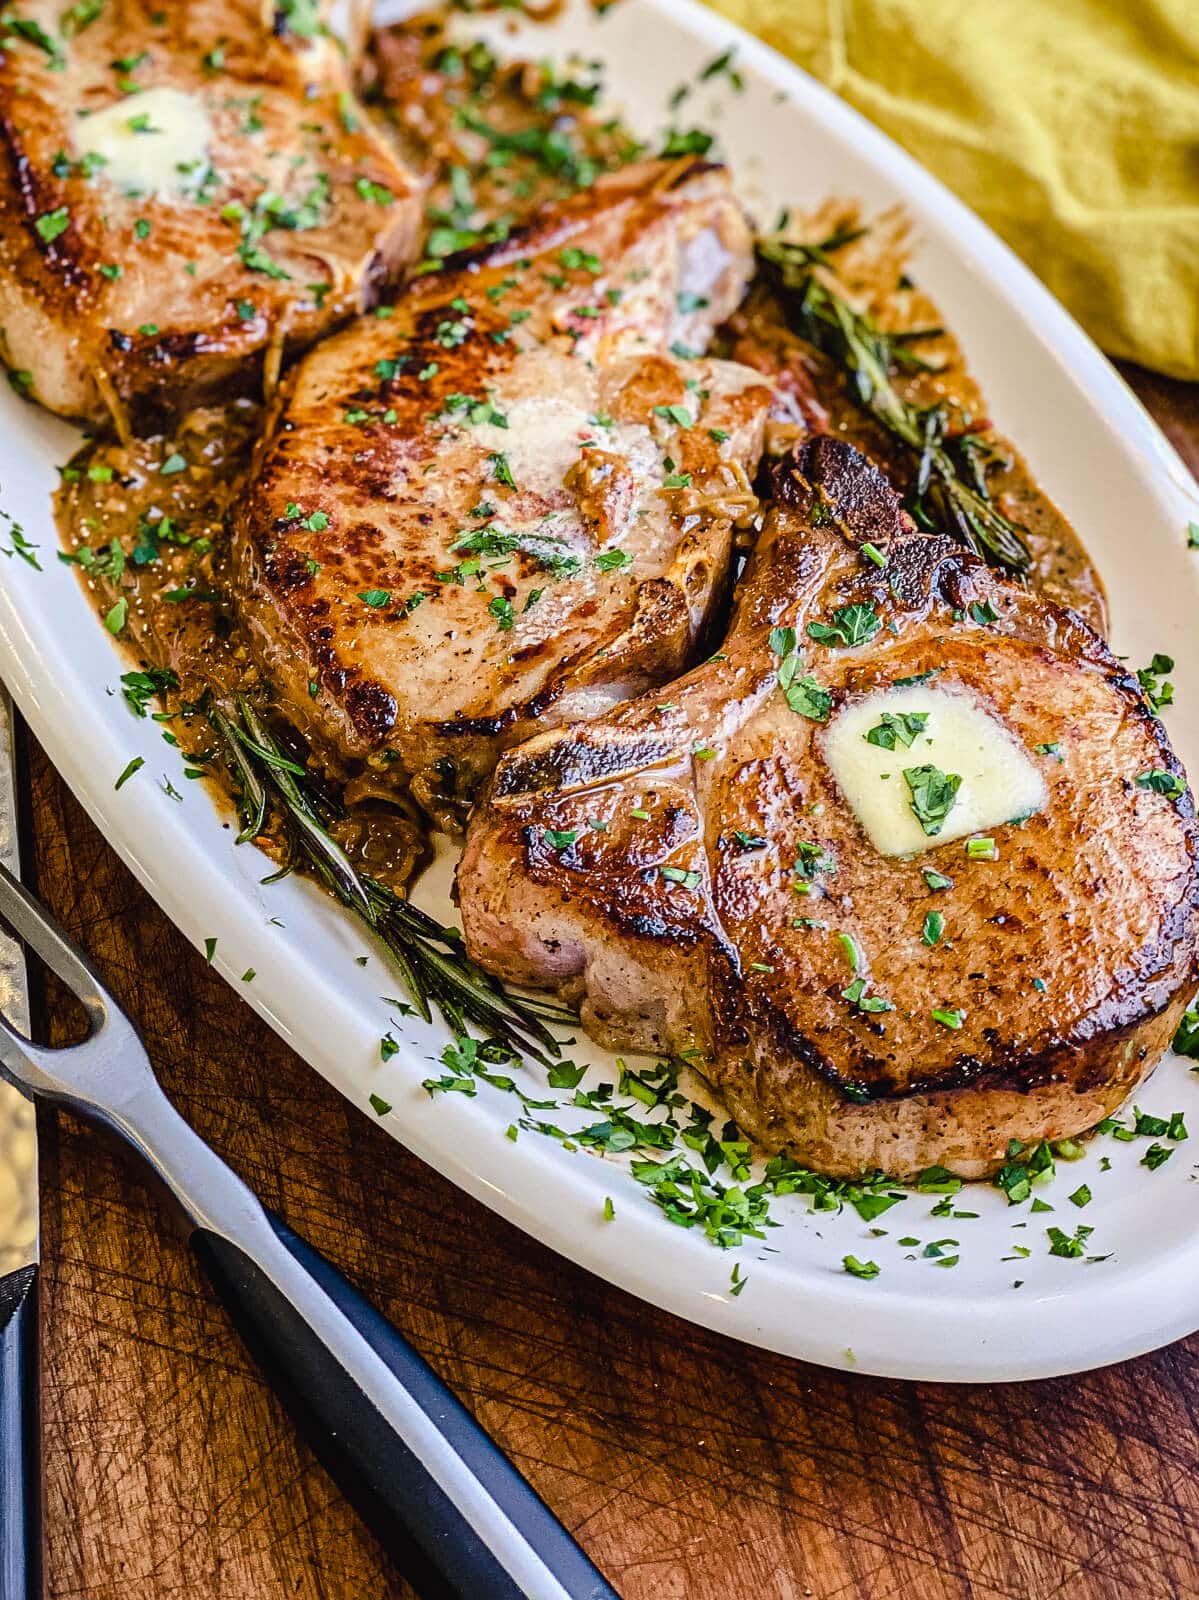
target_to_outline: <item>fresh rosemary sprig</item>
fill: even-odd
[[[561,1046],[546,1023],[569,1025],[577,1021],[572,1012],[551,1002],[512,994],[468,957],[456,931],[445,927],[368,874],[358,872],[328,830],[339,809],[307,770],[286,753],[250,700],[240,695],[232,704],[209,704],[207,716],[222,740],[226,764],[235,781],[240,824],[239,844],[260,837],[272,812],[282,821],[286,846],[283,866],[266,881],[273,881],[299,866],[306,867],[344,904],[355,912],[380,940],[398,969],[415,1009],[429,1022],[435,1008],[457,1036],[466,1035],[470,1023],[510,1048],[545,1064],[561,1055]]]
[[[950,533],[988,561],[1018,575],[1028,571],[1032,559],[1020,529],[991,501],[985,478],[986,443],[970,433],[949,436],[949,414],[943,405],[921,408],[903,400],[892,383],[892,374],[902,368],[914,369],[924,365],[904,344],[905,335],[883,332],[868,315],[854,309],[829,283],[830,256],[860,235],[861,230],[844,230],[817,244],[802,244],[776,237],[758,240],[757,257],[796,331],[848,373],[856,401],[917,458],[912,508],[916,520],[931,530]]]

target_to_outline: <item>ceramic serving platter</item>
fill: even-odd
[[[71,569],[57,561],[49,497],[78,434],[4,389],[0,403],[0,544],[14,520],[37,548],[40,570],[16,556],[0,564],[0,673],[50,756],[125,861],[197,947],[215,937],[217,968],[294,1049],[372,1119],[384,1101],[383,1127],[452,1181],[547,1245],[652,1303],[736,1338],[833,1367],[930,1380],[1006,1380],[1072,1372],[1144,1352],[1199,1327],[1199,1077],[1170,1057],[1138,1099],[1150,1114],[1187,1113],[1196,1134],[1155,1171],[1141,1164],[1150,1141],[1101,1138],[1038,1194],[1053,1213],[1012,1205],[990,1186],[968,1186],[948,1207],[975,1216],[930,1215],[942,1196],[913,1193],[870,1225],[852,1208],[814,1212],[801,1194],[774,1199],[769,1237],[726,1252],[666,1219],[630,1173],[627,1157],[574,1148],[531,1130],[508,1136],[523,1110],[511,1093],[481,1085],[477,1097],[426,1092],[450,1034],[397,1011],[398,979],[355,922],[306,882],[260,883],[269,865],[253,847],[235,848],[203,786],[179,782],[179,760],[152,721],[134,719],[116,690],[125,663],[93,615]],[[1109,584],[1115,649],[1139,667],[1159,650],[1176,658],[1177,704],[1165,713],[1182,760],[1199,773],[1199,552],[1187,550],[1187,521],[1199,518],[1199,491],[1170,447],[1103,356],[1010,251],[928,174],[821,86],[690,0],[622,0],[603,16],[577,0],[553,24],[530,24],[508,10],[471,23],[502,53],[603,63],[609,103],[641,134],[654,139],[675,119],[714,130],[749,205],[766,224],[782,205],[814,206],[830,194],[860,199],[871,212],[902,203],[915,225],[914,272],[963,342],[998,427],[1021,444],[1042,484],[1078,527]],[[562,1106],[532,1114],[569,1132],[597,1121],[531,1064],[514,1071],[523,1089]],[[453,853],[445,848],[419,887],[419,902],[449,922]],[[723,72],[699,84],[675,114],[669,96],[732,46],[741,89]],[[580,1040],[566,1053],[589,1066],[583,1089],[617,1078],[614,1060]],[[1093,1229],[1081,1258],[1051,1255],[1048,1226],[1073,1233],[1080,1223]],[[879,1264],[876,1278],[856,1279],[841,1264],[847,1254]],[[113,783],[134,756],[145,763],[117,792]],[[1067,1198],[1085,1184],[1094,1196],[1083,1211]],[[386,1062],[379,1049],[385,1032],[400,1046]]]

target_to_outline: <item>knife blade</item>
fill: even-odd
[[[39,1430],[37,1397],[38,1207],[35,1123],[32,1105],[10,1087],[0,1084],[0,1600],[41,1600],[41,1575]],[[16,753],[12,707],[6,691],[0,685],[0,859],[15,875],[19,868]],[[0,931],[0,1011],[26,1034],[30,1026],[27,979],[22,947]]]

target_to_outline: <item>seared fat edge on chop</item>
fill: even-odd
[[[587,724],[543,735],[506,754],[472,820],[457,880],[468,952],[495,974],[581,1000],[585,1026],[607,1046],[691,1055],[720,1090],[740,1123],[761,1142],[835,1175],[879,1168],[900,1177],[939,1163],[968,1178],[1001,1164],[1009,1142],[1074,1136],[1110,1113],[1154,1066],[1172,1037],[1195,977],[1199,884],[1193,802],[1163,729],[1118,661],[1079,617],[1006,581],[946,538],[916,533],[885,479],[848,444],[818,436],[777,470],[777,500],[742,584],[730,635],[720,654],[675,684]],[[857,816],[891,786],[893,811],[874,844]],[[1002,821],[1006,793],[1032,798],[1027,820]],[[954,836],[955,808],[984,823],[974,840]],[[855,740],[874,766],[866,779],[855,766]]]
[[[545,725],[589,716],[685,669],[726,586],[735,526],[757,510],[748,479],[759,456],[770,388],[746,367],[697,355],[743,291],[750,265],[749,234],[724,170],[695,162],[630,167],[542,214],[508,240],[413,284],[386,320],[368,319],[324,344],[298,364],[262,446],[235,526],[239,597],[263,670],[280,691],[284,710],[318,747],[404,780],[433,812],[471,795],[504,746]]]
[[[0,32],[0,347],[16,385],[55,412],[99,421],[113,411],[123,430],[128,410],[149,399],[173,408],[260,380],[263,356],[276,368],[285,344],[299,347],[365,307],[415,250],[420,214],[419,188],[369,127],[352,97],[348,68],[337,42],[319,30],[313,6],[280,8],[270,28],[261,5],[229,0],[151,7],[129,0],[65,8],[53,0],[33,0],[7,11]]]

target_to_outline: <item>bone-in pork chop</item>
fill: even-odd
[[[262,667],[280,691],[285,711],[319,747],[409,779],[420,798],[469,796],[505,746],[541,726],[590,715],[686,668],[726,587],[734,530],[757,506],[747,478],[758,458],[770,389],[746,367],[698,356],[716,323],[739,301],[750,265],[749,236],[724,170],[693,162],[627,169],[541,215],[506,242],[414,283],[386,318],[368,318],[318,347],[296,367],[263,445],[235,526],[241,603]]]
[[[365,121],[352,98],[349,72],[335,40],[319,32],[312,4],[280,6],[273,31],[256,2],[223,0],[155,7],[132,1],[64,8],[57,0],[29,0],[0,23],[0,348],[17,385],[55,412],[101,420],[111,411],[124,429],[127,412],[148,399],[176,409],[234,385],[244,389],[269,364],[375,301],[382,285],[414,252],[421,204],[417,187]]]
[[[1198,888],[1194,805],[1179,765],[1136,683],[1081,618],[1012,584],[945,539],[914,532],[885,479],[848,445],[824,437],[807,443],[776,472],[778,499],[740,590],[732,630],[720,653],[677,683],[584,725],[548,732],[505,754],[472,821],[458,879],[467,949],[495,974],[581,999],[586,1027],[609,1046],[697,1054],[742,1125],[766,1144],[835,1174],[879,1168],[901,1177],[937,1162],[974,1177],[1002,1162],[1009,1141],[1074,1136],[1116,1108],[1167,1048],[1195,979]]]

